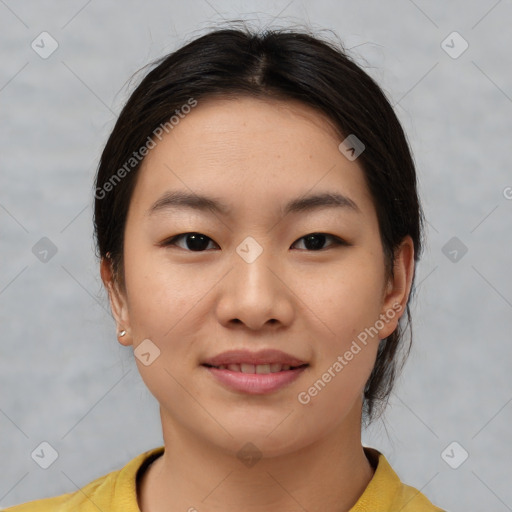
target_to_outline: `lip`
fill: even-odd
[[[203,365],[204,368],[216,379],[222,384],[229,389],[249,394],[258,395],[275,392],[297,379],[300,375],[308,366],[306,365],[296,368],[273,373],[263,374],[251,374],[216,368]]]
[[[202,365],[212,376],[226,388],[248,394],[263,394],[275,392],[297,379],[300,375],[309,365],[304,361],[296,357],[276,349],[264,349],[256,352],[245,350],[230,350],[217,355],[204,361]],[[295,368],[267,374],[246,373],[217,368],[213,366],[236,364],[244,363],[253,365],[274,364],[288,365]]]
[[[218,366],[232,364],[240,364],[244,363],[257,365],[262,364],[267,364],[278,363],[283,365],[300,366],[307,364],[306,362],[297,358],[296,357],[276,349],[266,349],[255,352],[247,350],[230,350],[217,355],[202,362],[203,365]]]

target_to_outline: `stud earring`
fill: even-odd
[[[118,335],[120,337],[122,337],[126,335],[126,330],[123,330],[119,332]]]

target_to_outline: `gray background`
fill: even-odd
[[[316,29],[332,29],[388,94],[410,138],[418,167],[420,190],[428,221],[427,246],[418,270],[418,293],[414,308],[414,348],[384,418],[363,434],[364,443],[382,450],[401,478],[450,512],[512,510],[511,461],[512,387],[511,383],[512,283],[511,271],[512,181],[510,150],[512,109],[511,38],[512,5],[510,1],[291,1],[101,1],[35,2],[0,0],[0,237],[0,381],[0,504],[6,506],[75,490],[97,477],[120,467],[137,454],[162,444],[158,406],[138,375],[131,348],[118,345],[91,240],[93,179],[100,153],[123,103],[134,86],[128,80],[137,69],[230,18],[249,19],[255,26],[300,24]],[[58,450],[59,458],[45,471],[35,463],[30,454],[44,440]],[[46,30],[60,45],[54,53],[44,60],[30,46]],[[49,237],[58,251],[44,263],[31,250],[42,237]],[[457,58],[448,55],[460,52],[464,41],[453,37],[442,43],[455,30],[470,46]],[[460,463],[463,448],[470,456],[455,470],[445,462]],[[456,236],[460,247],[445,244]],[[454,441],[460,444],[452,451],[444,449]]]

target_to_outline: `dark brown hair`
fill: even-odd
[[[394,253],[406,235],[412,236],[417,262],[422,248],[423,215],[417,192],[415,167],[405,135],[392,107],[380,88],[368,74],[347,55],[341,44],[335,44],[305,32],[288,29],[267,30],[259,33],[246,29],[214,29],[157,61],[131,95],[119,116],[102,154],[96,178],[94,221],[98,257],[110,258],[117,283],[124,289],[123,262],[123,239],[128,209],[142,158],[141,149],[155,139],[155,130],[170,123],[171,116],[179,115],[184,105],[216,96],[227,97],[245,95],[283,100],[297,100],[326,115],[340,133],[340,142],[352,133],[366,146],[358,158],[376,208],[388,276],[393,274]],[[365,387],[363,417],[368,424],[381,414],[389,398],[395,379],[410,351],[412,336],[409,299],[406,312],[395,331],[380,343],[375,365]],[[408,347],[403,347],[404,319],[411,332]],[[400,347],[404,349],[403,357],[399,360]]]

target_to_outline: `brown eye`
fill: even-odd
[[[203,234],[194,232],[178,234],[177,235],[161,243],[160,245],[165,247],[172,246],[177,246],[183,249],[193,252],[204,252],[208,247],[209,241],[219,247],[211,238]],[[305,249],[310,252],[312,251],[316,252],[326,249],[324,246],[325,242],[330,239],[332,242],[329,247],[344,245],[348,246],[349,244],[337,236],[323,233],[311,233],[301,238],[292,245],[296,245],[300,241],[304,240]],[[184,245],[179,245],[178,241],[184,240]]]
[[[299,241],[304,240],[304,244],[307,250],[312,251],[317,251],[322,250],[326,239],[330,239],[334,242],[330,246],[348,245],[345,241],[340,238],[333,235],[321,233],[312,233],[299,239],[294,245]]]
[[[178,247],[194,252],[203,252],[207,248],[209,240],[214,243],[212,239],[205,235],[204,234],[192,232],[193,233],[185,233],[177,235],[166,241],[161,244],[163,246],[170,246],[177,245],[177,241],[183,238],[185,241],[185,247],[179,245]]]

